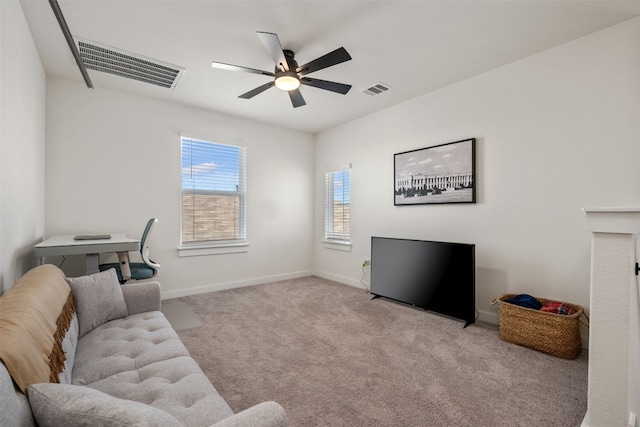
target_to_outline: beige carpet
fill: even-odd
[[[497,326],[479,322],[463,330],[463,323],[382,299],[371,300],[365,291],[314,277],[299,279],[181,298],[203,321],[203,325],[179,333],[188,349],[224,398],[236,412],[266,400],[274,400],[283,405],[293,426],[580,426],[586,410],[587,386],[587,356],[585,351],[575,360],[565,360],[500,341]]]

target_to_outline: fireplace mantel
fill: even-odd
[[[640,233],[640,208],[583,208],[586,215],[586,226],[587,230],[593,232],[614,233],[635,234]]]
[[[592,233],[591,248],[591,274],[590,297],[588,409],[582,427],[624,427],[637,425],[634,418],[640,408],[637,361],[640,353],[638,339],[638,280],[635,275],[636,263],[636,235],[640,233],[640,208],[584,208],[586,219],[586,229]]]

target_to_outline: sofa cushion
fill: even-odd
[[[75,278],[66,278],[69,284],[76,300],[76,307],[80,328],[79,337],[82,337],[92,330],[110,320],[121,318],[127,316],[127,309],[117,276],[114,268],[106,271],[87,276],[83,276]]]
[[[83,337],[78,343],[72,377],[72,383],[78,385],[90,385],[123,372],[134,372],[141,368],[163,360],[190,355],[161,312],[147,312],[108,322],[95,329]]]
[[[91,387],[118,398],[134,400],[160,408],[170,413],[185,425],[209,425],[233,415],[233,411],[221,397],[188,352],[167,320],[160,311],[137,314],[105,323],[87,334],[78,343],[73,374],[73,384]]]
[[[40,427],[55,427],[64,425],[68,427],[81,426],[103,427],[118,426],[148,426],[169,427],[182,425],[177,419],[168,413],[154,407],[129,400],[118,399],[94,389],[62,384],[41,383],[28,386],[28,395],[33,413]]]

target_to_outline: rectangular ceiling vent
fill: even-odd
[[[378,95],[387,91],[391,89],[391,87],[385,84],[381,83],[377,83],[367,88],[362,90],[361,92],[367,95],[372,96]]]
[[[173,90],[185,71],[184,68],[159,61],[98,43],[74,37],[77,46],[84,66],[88,69],[102,72],[155,85]]]

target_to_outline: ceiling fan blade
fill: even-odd
[[[296,71],[301,75],[305,75],[343,62],[348,61],[352,59],[346,50],[342,47],[337,49],[304,65],[299,67]]]
[[[211,65],[213,69],[214,68],[233,71],[240,71],[250,73],[270,76],[274,77],[274,73],[266,71],[240,66],[217,62],[213,61]]]
[[[306,105],[306,103],[302,95],[298,89],[288,91],[290,98],[294,108],[295,108]]]
[[[300,79],[301,84],[302,84],[334,92],[339,93],[344,95],[348,93],[352,86],[347,84],[345,84],[313,78],[304,77]]]
[[[289,67],[280,42],[278,37],[276,33],[260,32],[256,32],[259,38],[267,51],[272,58],[276,66],[284,71],[288,71]]]
[[[274,86],[276,82],[272,81],[271,81],[252,90],[246,93],[239,96],[239,98],[248,99],[250,99],[255,96]]]

